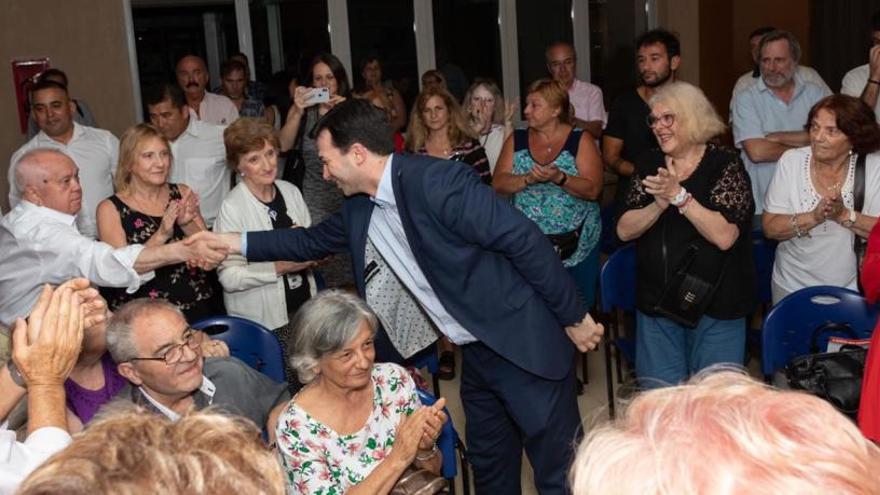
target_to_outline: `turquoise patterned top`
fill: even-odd
[[[531,184],[514,196],[513,201],[514,206],[530,219],[536,223],[544,234],[560,234],[574,230],[583,223],[578,248],[569,258],[563,261],[564,267],[572,267],[583,261],[597,246],[601,229],[600,209],[597,202],[584,200],[571,195],[555,184],[547,182]],[[520,175],[528,173],[536,163],[528,148],[528,130],[515,130],[514,138],[513,174]],[[573,129],[561,151],[551,163],[570,176],[579,176],[575,161],[581,133],[581,129]]]

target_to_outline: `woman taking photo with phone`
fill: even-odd
[[[321,53],[314,58],[307,72],[307,86],[299,86],[294,91],[293,105],[288,112],[287,120],[279,134],[280,150],[284,152],[295,147],[301,149],[304,169],[302,192],[303,198],[307,205],[312,222],[316,224],[340,210],[344,195],[332,182],[323,180],[323,167],[318,155],[316,140],[310,136],[311,132],[318,120],[337,104],[345,100],[349,94],[350,88],[347,74],[341,62],[330,53]],[[320,270],[328,287],[349,287],[354,285],[349,254],[337,254]],[[292,159],[287,166],[294,166]],[[315,89],[326,89],[326,93]]]

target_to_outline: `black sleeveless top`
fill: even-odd
[[[154,272],[156,277],[141,285],[138,291],[129,295],[124,288],[102,288],[101,293],[108,303],[110,309],[114,310],[133,299],[145,297],[165,299],[178,306],[190,323],[217,314],[215,290],[207,272],[197,268],[190,268],[184,263],[157,268]],[[151,216],[135,210],[123,202],[118,196],[114,195],[109,198],[119,213],[128,244],[145,244],[161,226],[162,217]],[[184,239],[186,236],[180,226],[175,224],[173,230],[173,234],[168,243]],[[170,193],[169,202],[182,199],[178,185],[169,183]]]

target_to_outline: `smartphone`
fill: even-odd
[[[305,96],[305,100],[306,106],[310,106],[315,104],[324,103],[328,102],[330,98],[329,89],[325,87],[318,88],[311,88]]]

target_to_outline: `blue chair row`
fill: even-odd
[[[228,345],[231,355],[241,360],[256,370],[266,375],[278,383],[286,382],[283,358],[282,347],[275,334],[256,322],[244,318],[233,316],[219,316],[202,319],[191,326],[196,329],[206,331],[212,338],[224,341]]]
[[[609,414],[613,420],[615,413],[615,390],[611,367],[613,353],[618,383],[623,383],[622,360],[632,366],[635,361],[635,342],[632,330],[625,337],[622,332],[625,312],[635,312],[636,262],[635,244],[630,243],[622,246],[613,253],[602,267],[600,274],[600,295],[602,318],[606,328],[606,336],[604,340],[606,387],[608,396]]]

